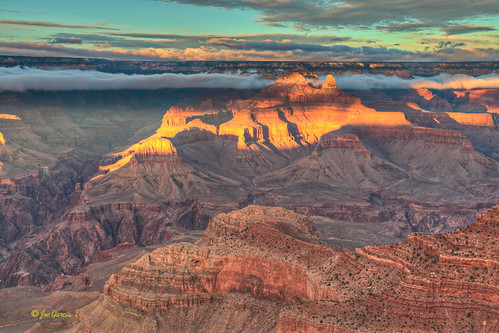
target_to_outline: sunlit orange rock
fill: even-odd
[[[165,138],[153,137],[144,140],[132,146],[124,151],[120,153],[114,154],[120,158],[116,163],[104,166],[99,167],[100,171],[111,172],[116,170],[129,163],[134,157],[136,158],[152,156],[173,156],[177,155],[177,151],[170,140]]]
[[[416,89],[416,91],[419,95],[420,96],[424,98],[425,100],[429,101],[435,97],[435,95],[429,89],[423,88],[419,88],[421,89]]]
[[[233,118],[229,121],[220,125],[219,131],[219,135],[226,135],[233,136],[237,137],[239,149],[246,149],[247,146],[246,141],[255,141],[264,140],[263,127],[254,120],[250,111],[248,110],[242,110],[240,111],[234,111]]]
[[[402,112],[378,112],[363,105],[359,99],[338,89],[334,76],[329,75],[320,88],[312,87],[304,76],[298,73],[293,73],[279,78],[274,84],[266,88],[247,100],[232,100],[222,106],[215,107],[211,98],[193,106],[186,103],[170,108],[164,115],[161,126],[151,138],[156,137],[174,138],[182,132],[187,131],[182,137],[181,142],[190,142],[186,136],[196,137],[196,130],[208,132],[232,140],[237,140],[237,149],[243,151],[257,151],[261,149],[293,150],[301,146],[318,142],[322,135],[348,125],[371,126],[394,126],[411,125]],[[113,154],[122,158],[111,166],[105,166],[100,169],[112,171],[130,162],[129,151],[135,151],[137,147],[131,147],[124,152]],[[207,124],[203,119],[209,119],[218,125]],[[253,144],[260,144],[259,148]],[[239,157],[246,157],[240,153]]]
[[[0,119],[18,120],[20,120],[20,117],[16,115],[8,114],[0,114]]]
[[[452,112],[445,113],[451,118],[460,124],[474,126],[495,127],[494,121],[491,114],[487,113],[474,113]]]
[[[161,127],[156,131],[156,136],[172,138],[180,132],[187,129],[196,128],[206,130],[216,134],[216,127],[205,123],[199,118],[191,120],[192,118],[200,115],[200,112],[185,110],[179,110],[173,106],[164,116],[162,122]]]

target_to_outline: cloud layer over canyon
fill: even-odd
[[[10,68],[0,67],[0,91],[23,91],[32,90],[55,91],[84,90],[154,89],[169,88],[220,88],[243,89],[257,89],[265,87],[273,83],[273,81],[262,78],[256,74],[223,73],[212,73],[184,74],[168,73],[148,75],[130,75],[119,73],[105,73],[97,71],[67,70],[42,70],[34,68],[28,68],[14,67]],[[455,75],[443,74],[432,77],[417,77],[410,79],[378,74],[344,74],[336,77],[339,88],[351,90],[388,89],[413,89],[424,88],[441,90],[452,89],[499,88],[499,74],[492,74],[475,77],[459,74]],[[317,79],[312,85],[321,85]]]

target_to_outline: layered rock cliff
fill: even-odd
[[[354,252],[321,244],[317,232],[309,218],[278,207],[249,206],[241,210],[219,215],[211,220],[203,238],[195,244],[181,243],[158,249],[126,267],[109,279],[99,300],[79,310],[73,331],[133,332],[147,328],[151,332],[264,332],[383,332],[390,331],[413,332],[456,332],[469,331],[494,332],[499,316],[499,293],[495,271],[499,266],[496,238],[499,224],[499,205],[486,214],[479,215],[476,223],[467,228],[443,235],[411,235],[406,243],[360,248]]]
[[[104,246],[110,247],[115,245],[107,240],[99,241],[93,226],[83,226],[76,232],[74,228],[62,225],[55,227],[67,213],[68,208],[77,204],[85,182],[96,170],[95,159],[132,136],[134,132],[160,117],[162,108],[153,106],[160,101],[168,102],[171,97],[164,93],[132,92],[123,97],[117,92],[72,92],[56,94],[52,93],[29,92],[16,94],[0,94],[3,112],[0,116],[0,204],[0,278],[2,286],[21,284],[25,285],[47,283],[61,273],[75,274],[82,266],[90,261],[84,250],[92,248],[98,251]],[[135,108],[143,97],[152,97],[141,102],[145,105],[141,108]],[[127,102],[127,106],[120,105],[117,99]],[[96,244],[89,244],[97,239]]]

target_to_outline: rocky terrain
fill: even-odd
[[[475,223],[470,226],[450,233],[437,235],[411,234],[406,242],[394,245],[370,246],[349,251],[342,247],[323,244],[312,219],[283,208],[250,205],[240,210],[218,215],[210,221],[202,239],[194,243],[178,243],[157,249],[112,275],[104,287],[104,294],[91,304],[77,311],[68,331],[77,332],[357,332],[496,332],[499,315],[499,295],[497,271],[499,260],[497,233],[499,225],[499,205],[484,214],[479,214]]]
[[[77,203],[84,183],[97,171],[96,161],[106,152],[132,138],[146,136],[155,130],[146,128],[159,119],[165,105],[176,103],[186,93],[166,91],[146,92],[94,92],[42,93],[33,92],[13,94],[7,93],[0,94],[1,105],[0,110],[0,260],[3,270],[7,258],[17,251],[26,247],[28,243],[44,232],[53,230],[54,226],[67,212],[68,208]],[[2,285],[12,279],[23,284],[37,284],[42,281],[30,277],[29,269],[21,268],[1,274]],[[40,256],[34,253],[32,258],[21,259],[28,262]],[[50,260],[42,258],[45,263]],[[189,97],[194,93],[189,91]]]
[[[196,73],[255,72],[269,78],[277,78],[280,72],[297,71],[308,73],[314,73],[318,75],[353,73],[363,73],[393,75],[402,77],[423,76],[434,76],[441,73],[458,74],[465,74],[475,76],[493,73],[497,70],[499,63],[491,61],[481,62],[460,62],[452,63],[430,62],[334,62],[309,62],[289,61],[283,62],[261,61],[133,61],[121,61],[100,59],[78,58],[47,57],[11,56],[0,56],[0,66],[4,67],[23,66],[45,69],[63,68],[68,69],[95,70],[111,73],[144,74],[158,74],[166,72],[191,74]]]
[[[260,90],[212,89],[179,89],[0,93],[0,328],[1,332],[111,332],[115,331],[232,332],[385,332],[493,332],[498,323],[497,239],[498,207],[476,217],[497,204],[499,196],[499,89],[445,90],[424,89],[340,90],[333,75],[319,81],[319,75],[353,72],[413,77],[450,73],[481,75],[497,71],[497,63],[422,63],[119,62],[91,59],[0,57],[3,66],[23,65],[47,69],[59,68],[90,69],[114,73],[192,73],[255,72],[275,82]],[[58,310],[73,313],[72,319],[38,320],[29,314],[34,309]]]
[[[1,286],[48,284],[61,274],[76,275],[102,251],[127,243],[143,246],[165,243],[170,237],[169,228],[204,229],[212,217],[252,204],[286,207],[302,214],[323,216],[325,231],[343,224],[389,224],[395,227],[389,237],[373,235],[366,243],[349,239],[355,244],[377,244],[400,239],[410,232],[443,232],[467,225],[473,221],[475,214],[497,203],[499,138],[497,127],[495,90],[446,92],[425,91],[343,92],[330,75],[319,87],[308,84],[313,74],[305,76],[295,72],[283,75],[272,85],[258,91],[212,90],[168,90],[144,92],[70,92],[57,99],[59,106],[49,105],[56,93],[3,94],[5,105],[0,123],[3,136],[2,154],[3,185],[1,221],[4,226],[1,234],[3,262],[0,268]]]

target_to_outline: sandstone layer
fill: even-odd
[[[406,243],[358,248],[354,252],[321,243],[317,232],[309,218],[278,207],[249,206],[241,210],[219,215],[211,220],[202,240],[195,244],[179,243],[155,250],[111,277],[104,287],[104,295],[93,303],[79,310],[72,332],[134,332],[146,329],[150,332],[392,332],[494,332],[498,324],[499,312],[499,296],[497,270],[499,266],[499,255],[496,241],[499,224],[499,206],[479,216],[472,226],[446,234],[436,235],[411,234]]]

